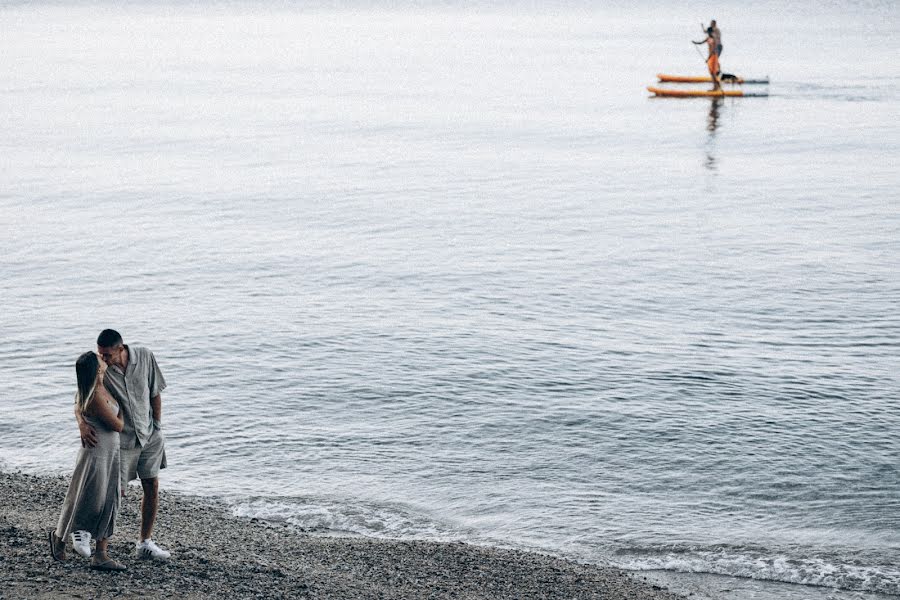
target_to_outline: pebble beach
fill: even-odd
[[[173,557],[165,563],[138,560],[132,552],[139,522],[140,490],[130,488],[120,510],[116,533],[110,544],[110,554],[128,566],[126,573],[92,572],[88,560],[76,555],[68,544],[66,561],[57,563],[50,556],[45,533],[54,526],[68,484],[66,477],[46,477],[0,471],[0,599],[204,598],[296,598],[341,599],[372,598],[537,599],[674,600],[681,597],[627,572],[602,566],[581,564],[542,554],[453,543],[377,540],[358,537],[326,537],[259,520],[232,517],[226,507],[208,499],[163,491],[154,539],[172,551]]]

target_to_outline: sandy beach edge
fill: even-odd
[[[0,471],[0,599],[125,598],[305,598],[328,599],[371,598],[538,599],[673,600],[682,597],[642,579],[639,575],[604,566],[582,564],[538,553],[492,548],[459,543],[384,540],[309,535],[281,524],[233,517],[222,504],[203,498],[163,491],[154,538],[173,552],[172,558],[164,563],[138,560],[133,553],[140,511],[140,491],[130,488],[120,510],[116,534],[110,542],[110,554],[128,566],[125,573],[107,573],[90,570],[88,560],[73,553],[69,544],[66,561],[57,563],[50,557],[46,534],[56,524],[68,479]]]

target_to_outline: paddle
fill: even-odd
[[[704,62],[705,64],[706,60],[699,49],[698,45],[694,42],[692,40],[692,44],[695,49],[698,53],[698,54]]]

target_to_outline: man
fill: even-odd
[[[713,85],[713,89],[717,91],[721,90],[720,77],[720,67],[718,59],[717,46],[713,33],[713,27],[708,27],[706,30],[707,37],[703,40],[699,41],[691,41],[696,45],[706,43],[708,47],[708,52],[707,65]]]
[[[712,36],[715,41],[716,45],[716,55],[721,58],[723,47],[721,39],[721,32],[717,26],[716,20],[714,18],[710,23],[710,27],[712,30]]]
[[[135,549],[139,558],[165,560],[172,555],[152,541],[151,536],[158,509],[158,471],[167,466],[162,428],[161,391],[165,389],[166,383],[150,349],[125,345],[120,334],[113,329],[105,329],[97,337],[97,352],[108,366],[103,384],[119,404],[124,423],[120,438],[121,483],[124,489],[129,481],[140,478],[143,490],[140,537]],[[93,447],[96,443],[96,435],[92,427],[79,417],[78,422],[83,444]]]

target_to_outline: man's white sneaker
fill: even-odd
[[[70,535],[75,552],[86,558],[90,558],[92,553],[90,545],[91,537],[91,533],[85,530],[78,530],[71,533]]]
[[[140,542],[136,546],[136,551],[139,558],[144,559],[149,559],[161,561],[169,559],[171,555],[170,552],[160,547],[149,538]]]

